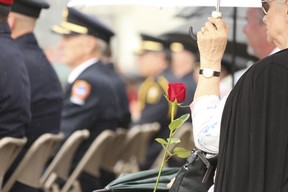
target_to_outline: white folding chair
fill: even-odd
[[[57,183],[55,182],[57,178],[59,178],[65,181],[68,179],[70,169],[73,158],[77,150],[82,142],[88,138],[90,134],[89,131],[84,129],[85,130],[78,130],[76,131],[70,136],[67,139],[63,144],[43,174],[40,180],[41,184],[42,184],[45,191],[53,191],[52,188],[58,188]]]
[[[77,179],[80,174],[80,173],[84,172],[96,177],[100,177],[100,169],[103,158],[103,153],[107,153],[108,145],[109,147],[112,143],[115,136],[115,132],[110,130],[104,130],[95,138],[93,142],[90,146],[69,177],[62,188],[61,187],[60,192],[67,192],[71,190],[73,190],[73,186]]]
[[[9,192],[11,188],[16,181],[35,188],[41,188],[42,186],[40,182],[40,178],[46,164],[53,151],[60,142],[64,137],[63,133],[53,134],[47,133],[40,136],[31,146],[12,174],[3,187],[2,192]]]
[[[6,172],[10,166],[16,158],[27,141],[27,138],[25,137],[21,138],[5,137],[1,139],[0,140],[0,191],[1,191],[3,179]]]

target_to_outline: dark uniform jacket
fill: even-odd
[[[59,79],[51,64],[47,59],[43,52],[39,46],[35,37],[33,33],[29,33],[19,37],[16,40],[17,43],[24,56],[25,65],[27,69],[30,81],[31,87],[31,106],[32,120],[29,126],[26,131],[26,135],[29,141],[32,142],[44,133],[58,133],[60,129],[60,123],[62,107],[63,93]]]
[[[14,41],[11,37],[11,33],[8,24],[0,24],[0,138],[7,136],[18,137],[22,137],[25,135],[25,131],[30,121],[31,114],[30,113],[30,85],[27,72],[22,55]]]
[[[219,148],[219,154],[216,175],[215,192],[274,192],[278,191],[284,192],[288,191],[288,165],[287,161],[288,157],[288,84],[288,48],[259,61],[249,68],[247,72],[241,77],[227,98],[222,117]]]
[[[124,128],[128,128],[130,124],[131,120],[131,116],[129,106],[128,94],[127,94],[125,82],[124,81],[115,70],[115,69],[112,63],[110,63],[104,65],[104,69],[109,78],[112,82],[114,86],[117,93],[116,98],[116,102],[119,103],[120,107],[119,116],[119,123],[118,127]]]
[[[78,162],[93,141],[103,130],[108,129],[114,130],[118,127],[119,113],[119,108],[115,100],[116,94],[112,84],[103,71],[103,64],[99,62],[93,64],[87,68],[79,75],[75,81],[67,85],[64,101],[64,106],[62,114],[61,129],[64,133],[66,138],[71,135],[75,131],[81,129],[88,129],[90,132],[90,138],[82,144],[76,155],[74,162]]]

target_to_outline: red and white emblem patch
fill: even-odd
[[[72,88],[70,100],[71,102],[79,105],[83,105],[87,99],[91,92],[91,85],[87,82],[83,80],[76,80]]]

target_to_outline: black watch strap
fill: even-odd
[[[220,77],[220,72],[219,71],[215,71],[209,68],[203,68],[205,69],[201,69],[199,70],[199,74],[200,74],[208,78],[211,77]]]

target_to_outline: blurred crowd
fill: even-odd
[[[196,40],[187,33],[173,31],[169,31],[157,36],[145,33],[140,33],[141,42],[134,53],[139,76],[135,78],[126,78],[113,59],[113,52],[111,48],[111,39],[118,34],[96,17],[87,14],[73,7],[66,7],[63,11],[62,21],[57,25],[51,27],[51,32],[58,34],[61,38],[57,53],[62,63],[69,67],[69,74],[65,84],[59,80],[52,63],[37,42],[34,32],[35,26],[42,9],[49,9],[49,4],[43,0],[0,0],[0,45],[1,49],[0,56],[0,93],[0,138],[8,137],[27,138],[26,144],[6,173],[2,185],[7,181],[34,142],[42,135],[46,133],[56,134],[60,132],[64,134],[64,140],[58,145],[58,150],[73,133],[78,130],[87,129],[91,136],[80,145],[73,159],[70,170],[74,170],[97,136],[105,130],[115,131],[119,128],[130,130],[149,123],[159,123],[160,129],[149,140],[145,160],[139,163],[139,170],[146,170],[151,169],[162,149],[161,145],[155,141],[155,138],[167,138],[169,134],[170,114],[171,107],[166,98],[169,82],[183,82],[186,86],[186,99],[177,112],[176,117],[191,113],[189,106],[193,100],[198,80],[200,56]],[[271,44],[264,44],[265,35],[259,32],[263,25],[262,20],[259,15],[261,10],[256,8],[247,10],[247,23],[242,31],[247,35],[249,46],[243,44],[241,50],[248,54],[246,49],[251,45],[255,59],[265,57],[276,47]],[[231,61],[233,42],[229,42],[221,64],[220,80],[221,84],[221,98],[228,94],[245,70],[249,68],[247,58]],[[116,177],[98,178],[86,172],[82,172],[78,179],[83,192],[102,188]],[[10,191],[32,192],[42,190],[17,181]],[[170,159],[167,166],[174,167],[179,167],[184,164],[185,160]],[[189,120],[192,129],[192,121],[191,116]],[[102,175],[109,175],[108,171]],[[59,181],[60,186],[64,181]],[[259,41],[264,43],[258,45]]]

